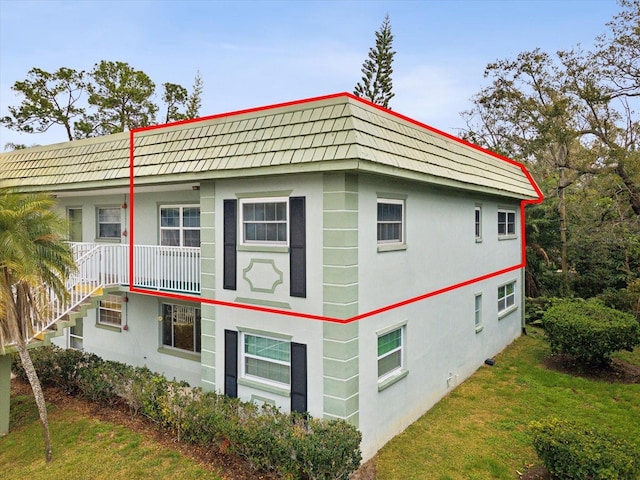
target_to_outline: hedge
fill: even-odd
[[[358,469],[362,458],[360,449],[361,433],[347,421],[318,419],[296,413],[286,413],[271,405],[260,405],[191,387],[184,382],[170,381],[146,368],[134,367],[118,362],[106,361],[95,355],[74,350],[63,350],[56,347],[41,347],[31,351],[31,356],[42,385],[61,388],[69,393],[106,406],[112,406],[124,401],[133,415],[143,415],[159,427],[173,432],[178,440],[218,448],[221,452],[236,455],[244,459],[256,470],[274,472],[282,478],[318,480],[348,479],[350,473]],[[26,375],[16,355],[12,367],[17,376],[26,381]]]

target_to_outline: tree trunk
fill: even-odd
[[[562,278],[561,285],[561,291],[563,296],[569,296],[570,291],[569,278],[569,271],[567,255],[567,225],[566,202],[565,190],[567,185],[565,179],[565,170],[563,166],[559,166],[559,181],[558,204],[558,208],[560,227],[561,259]]]
[[[51,462],[51,445],[46,405],[40,382],[31,359],[25,342],[21,340],[18,343],[18,353],[30,383],[38,410],[43,430],[45,446],[45,457],[47,462]]]

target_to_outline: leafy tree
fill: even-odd
[[[52,209],[55,201],[49,196],[42,194],[25,195],[3,190],[0,194],[0,346],[2,350],[9,345],[15,345],[33,391],[44,433],[46,461],[51,461],[51,445],[45,400],[39,380],[27,348],[28,343],[35,333],[33,325],[46,319],[48,303],[54,296],[61,300],[69,297],[64,282],[76,266],[70,247],[65,243],[61,227],[65,223]]]
[[[191,94],[188,99],[187,104],[186,114],[186,118],[191,119],[199,117],[199,111],[201,107],[202,103],[203,82],[199,70],[195,76]]]
[[[12,106],[8,108],[11,116],[6,116],[0,120],[6,127],[16,131],[31,133],[38,133],[47,131],[54,125],[62,125],[65,129],[69,141],[74,139],[72,131],[74,118],[83,116],[85,109],[79,106],[79,102],[87,86],[84,72],[64,67],[52,73],[35,67],[29,71],[25,80],[15,82],[11,89],[24,98],[21,104],[17,107]]]
[[[637,28],[637,20],[640,16],[640,0],[623,0],[623,11],[609,23],[611,34],[600,37],[594,52],[584,52],[578,49],[561,52],[553,56],[539,50],[520,53],[515,60],[501,60],[488,65],[485,74],[492,82],[473,98],[474,107],[463,114],[467,122],[467,130],[462,134],[469,140],[526,163],[541,186],[549,203],[556,209],[558,218],[559,262],[563,277],[559,294],[568,294],[571,281],[586,295],[598,294],[604,288],[624,285],[640,273],[636,246],[640,237],[640,155],[637,149],[640,126],[637,115],[637,99],[640,95],[640,32]],[[543,250],[553,254],[551,245],[542,245]]]
[[[162,98],[166,105],[166,112],[164,120],[164,123],[168,123],[185,119],[186,115],[180,112],[179,107],[185,105],[188,100],[188,92],[183,86],[171,83],[164,83],[164,93]]]
[[[168,83],[164,83],[164,92],[162,99],[166,106],[166,113],[164,119],[164,123],[166,123],[188,119],[197,118],[201,105],[202,85],[202,81],[199,71],[194,80],[192,93],[189,95],[187,89],[178,84]],[[183,114],[181,107],[185,109]]]
[[[391,76],[393,72],[392,64],[395,53],[392,49],[393,36],[391,32],[391,26],[389,17],[387,14],[379,30],[375,32],[376,40],[375,47],[370,48],[368,57],[364,62],[361,70],[363,74],[362,81],[357,83],[354,90],[355,95],[369,100],[386,108],[389,108],[389,102],[395,94],[392,91],[392,80]]]
[[[99,135],[106,135],[151,125],[155,123],[155,114],[159,108],[150,100],[155,91],[155,84],[146,73],[134,69],[125,62],[100,61],[94,68],[90,74],[92,81],[87,87],[89,94],[88,103],[98,109],[95,114],[87,115],[82,121],[75,123],[76,131],[80,136],[89,137]]]

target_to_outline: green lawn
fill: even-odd
[[[577,377],[549,370],[542,365],[543,358],[550,353],[541,330],[529,329],[529,335],[521,337],[496,358],[496,365],[492,367],[483,366],[477,372],[404,432],[386,445],[377,456],[377,478],[381,480],[401,479],[460,480],[502,479],[513,480],[530,465],[540,463],[532,446],[528,426],[529,422],[546,417],[571,418],[605,428],[614,433],[633,439],[640,439],[640,384],[614,384]],[[626,361],[640,365],[640,349],[636,348],[634,352],[621,355]]]
[[[576,419],[604,427],[617,434],[640,439],[640,384],[610,384],[569,375],[546,369],[541,363],[549,351],[541,331],[529,328],[529,335],[520,338],[497,357],[495,367],[484,366],[403,433],[395,438],[380,451],[377,460],[378,479],[472,480],[489,479],[515,480],[518,472],[539,461],[531,445],[528,427],[530,421],[551,416]],[[53,462],[48,465],[44,462],[42,433],[32,398],[28,396],[13,396],[11,410],[11,433],[0,439],[0,466],[3,479],[134,479],[138,478],[221,479],[180,454],[123,427],[88,417],[79,417],[74,411],[51,407],[49,411],[53,445]],[[640,366],[640,348],[620,356]]]
[[[0,476],[3,480],[46,479],[56,480],[65,479],[81,480],[90,479],[161,479],[165,478],[184,479],[204,479],[219,480],[223,478],[201,467],[197,463],[181,454],[124,427],[88,417],[80,416],[72,410],[48,406],[54,460],[49,464],[45,463],[42,428],[39,422],[33,397],[18,395],[11,398],[11,429],[8,435],[0,438]]]

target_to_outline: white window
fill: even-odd
[[[404,243],[404,201],[391,199],[378,199],[377,206],[377,241],[379,244],[392,243]]]
[[[498,287],[498,314],[502,313],[508,310],[515,305],[515,288],[516,282],[515,281]]]
[[[288,228],[288,203],[287,199],[241,199],[241,206],[242,238],[242,243],[247,244],[271,244],[286,245],[288,240],[287,234]]]
[[[476,206],[475,209],[475,237],[476,241],[480,241],[482,238],[482,207],[480,206]]]
[[[391,376],[402,370],[403,366],[403,328],[401,327],[379,336],[378,337],[378,379],[382,380]]]
[[[98,323],[104,325],[120,327],[122,322],[122,297],[118,295],[109,294],[105,299],[100,301],[98,311]]]
[[[291,346],[289,341],[246,333],[242,333],[242,374],[244,377],[281,385],[290,386],[291,354]]]
[[[475,297],[474,313],[475,323],[475,327],[476,333],[482,330],[482,294],[476,294]]]
[[[162,304],[162,342],[164,346],[196,353],[201,352],[201,309],[195,306],[175,304]]]
[[[121,235],[121,212],[119,207],[106,207],[97,209],[98,231],[98,238],[115,238],[119,239]]]
[[[498,236],[512,236],[516,235],[516,227],[515,220],[516,216],[515,211],[511,210],[498,210]]]
[[[196,247],[200,246],[200,206],[188,205],[190,206],[160,206],[160,244],[167,246],[175,246]]]

